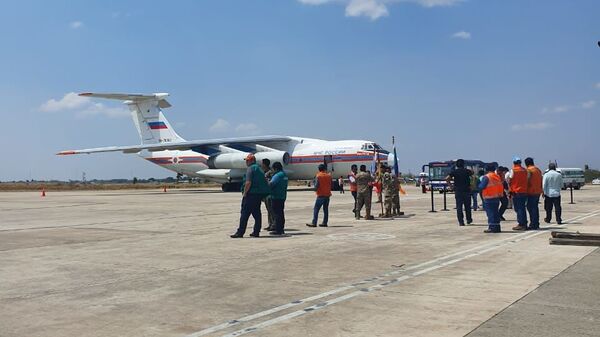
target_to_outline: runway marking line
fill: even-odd
[[[256,324],[246,328],[223,335],[223,337],[235,337],[254,332],[258,330],[332,305],[391,285],[395,285],[401,282],[462,261],[470,258],[475,257],[508,245],[517,243],[539,235],[547,231],[537,231],[533,232],[524,232],[510,237],[443,256],[412,266],[383,274],[302,299],[293,301],[273,308],[207,328],[185,336],[186,337],[199,337],[232,327],[262,317],[297,306],[349,290],[358,288],[359,290],[286,314]],[[387,280],[378,284],[365,288],[359,288],[360,286],[395,275],[421,268],[433,264],[435,265],[416,271],[410,274]],[[573,221],[586,219],[600,214],[600,209],[570,219],[555,227],[564,227]],[[444,261],[454,257],[458,257],[451,260]],[[474,253],[464,255],[470,252]]]

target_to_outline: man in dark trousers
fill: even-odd
[[[332,176],[326,171],[326,165],[320,164],[318,167],[319,172],[317,174],[315,178],[315,187],[316,199],[313,211],[313,218],[311,223],[307,223],[306,226],[311,227],[316,227],[318,220],[318,215],[322,206],[324,215],[323,222],[318,227],[327,227],[328,223],[329,203],[331,195]]]
[[[533,158],[529,157],[525,159],[525,163],[527,172],[527,197],[526,208],[530,218],[529,227],[526,229],[535,230],[539,230],[539,207],[538,205],[540,197],[543,192],[542,183],[543,177],[541,170],[535,166]]]
[[[273,225],[274,223],[274,217],[270,195],[267,195],[263,200],[267,211],[267,215],[268,225],[264,230],[270,231],[274,229]],[[264,158],[261,162],[261,168],[265,174],[265,179],[266,177],[267,182],[270,181],[274,173],[271,167],[271,163],[268,158]]]
[[[234,238],[242,238],[245,233],[249,217],[252,215],[255,221],[253,233],[250,234],[251,237],[258,237],[260,233],[262,223],[261,204],[264,197],[270,193],[270,190],[263,171],[261,169],[256,163],[256,157],[252,154],[248,154],[246,158],[247,171],[244,178],[243,191],[243,196],[241,204],[241,211],[239,227],[236,232],[229,237]]]
[[[456,162],[456,167],[446,178],[446,180],[449,185],[453,181],[456,202],[457,216],[459,226],[463,226],[465,225],[464,221],[463,208],[466,215],[467,224],[472,224],[471,201],[471,191],[470,187],[471,183],[470,179],[473,174],[472,171],[465,168],[463,159],[458,159]]]
[[[552,210],[555,209],[557,223],[562,225],[562,220],[561,215],[562,211],[561,206],[561,189],[563,186],[563,182],[562,175],[556,171],[556,164],[551,162],[548,166],[548,171],[543,176],[543,184],[544,206],[546,213],[544,220],[546,223],[550,223],[552,218]]]
[[[506,221],[506,220],[503,216],[505,212],[508,207],[509,201],[507,192],[509,188],[506,180],[505,177],[508,171],[508,168],[503,166],[499,166],[496,171],[497,174],[500,178],[502,182],[503,186],[503,194],[500,200],[499,217],[500,221]]]
[[[527,230],[527,210],[526,212],[528,181],[528,174],[526,169],[522,167],[520,157],[514,155],[513,160],[513,167],[509,172],[507,180],[508,181],[513,202],[513,209],[517,215],[517,222],[519,224],[511,229],[515,230]]]
[[[288,178],[283,169],[281,162],[275,162],[272,167],[274,171],[274,173],[269,183],[271,190],[271,204],[274,217],[274,221],[270,235],[284,235],[284,227],[285,223],[284,208],[287,195],[288,182]]]
[[[488,220],[488,229],[484,230],[485,233],[500,233],[501,231],[499,210],[500,200],[504,193],[504,188],[500,176],[495,172],[496,168],[494,164],[490,163],[486,165],[487,174],[483,176],[478,187],[482,194],[483,202],[483,207],[486,212]]]

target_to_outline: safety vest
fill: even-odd
[[[527,189],[527,195],[539,195],[543,193],[542,184],[542,173],[540,169],[533,165],[526,167],[529,174]]]
[[[265,175],[261,168],[256,164],[252,164],[250,167],[252,171],[252,180],[250,190],[247,192],[251,194],[265,195],[265,196],[270,194],[270,189],[266,180]]]
[[[501,198],[504,192],[501,178],[494,172],[489,172],[486,176],[488,180],[487,186],[483,189],[482,194],[483,198],[486,199]]]
[[[316,195],[319,197],[329,197],[332,195],[331,192],[332,179],[331,175],[325,172],[321,172],[317,173],[316,178],[318,182],[318,188],[316,191]]]
[[[355,173],[351,171],[349,175],[349,177],[353,177],[354,178],[354,182],[350,181],[350,191],[352,192],[356,192],[357,190],[356,178],[356,174]]]
[[[527,193],[527,171],[520,165],[513,165],[513,175],[510,181],[510,191],[516,194],[520,193],[524,194]]]

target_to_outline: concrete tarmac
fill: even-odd
[[[549,245],[550,229],[600,233],[600,187],[586,186],[575,193],[576,205],[568,204],[568,193],[563,194],[563,226],[542,224],[542,231],[512,232],[516,216],[508,209],[502,234],[483,234],[486,224],[485,212],[474,212],[474,225],[459,227],[456,220],[453,195],[448,194],[448,212],[440,211],[443,196],[435,194],[437,212],[430,213],[430,195],[408,186],[408,195],[400,198],[405,216],[391,220],[357,221],[352,217],[352,195],[334,193],[331,199],[329,228],[309,228],[304,225],[311,220],[314,195],[309,191],[289,191],[286,207],[286,237],[270,237],[264,230],[260,238],[231,239],[239,220],[240,194],[206,190],[75,192],[51,192],[44,199],[36,192],[0,192],[0,336],[308,336],[463,336],[490,323],[496,316],[594,251],[595,247],[559,246]],[[580,321],[583,331],[595,331],[600,312],[576,297],[588,295],[569,291],[569,305],[556,307],[558,318],[563,310],[583,310],[590,319]],[[526,324],[514,314],[493,327],[499,331],[524,330],[528,336],[545,335],[537,324]],[[598,278],[583,278],[590,287],[598,288]],[[578,288],[580,283],[561,282],[561,288]]]

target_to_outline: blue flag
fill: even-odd
[[[398,159],[397,156],[395,143],[393,147],[394,160],[393,167],[394,174],[397,178],[399,175]]]

